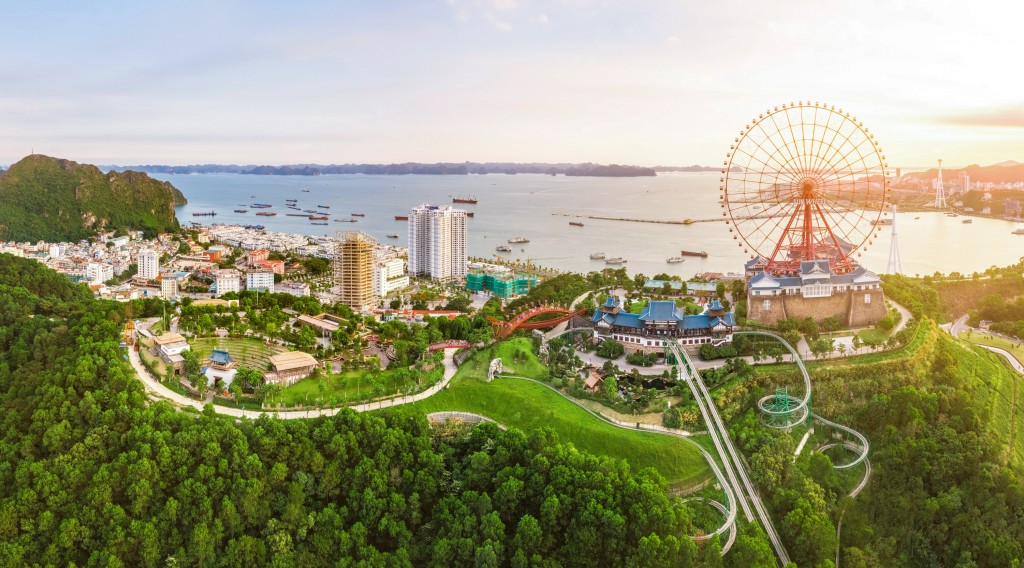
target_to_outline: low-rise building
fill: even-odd
[[[274,290],[274,273],[269,270],[261,269],[259,270],[251,270],[246,273],[246,290],[268,292]]]
[[[90,282],[99,284],[111,280],[114,276],[113,266],[107,262],[91,262],[87,264],[86,275]]]
[[[172,366],[177,370],[181,368],[183,361],[181,353],[191,349],[184,337],[177,333],[168,332],[153,338],[155,355],[159,356],[165,363]]]
[[[265,249],[257,249],[247,253],[248,262],[251,266],[254,262],[267,260],[269,256],[269,251]]]
[[[270,260],[265,259],[261,260],[253,261],[249,263],[252,268],[266,269],[270,270],[275,274],[284,274],[286,270],[285,262],[281,260]]]
[[[706,307],[704,313],[697,315],[686,315],[684,308],[677,307],[673,301],[651,301],[638,315],[623,310],[622,301],[610,296],[603,305],[595,309],[592,319],[599,336],[613,339],[623,344],[627,351],[638,351],[646,353],[663,351],[668,340],[683,346],[710,343],[718,345],[731,341],[735,322],[733,313],[726,311],[718,300],[712,300]]]
[[[221,386],[225,388],[230,385],[237,373],[237,369],[234,361],[227,350],[218,349],[214,349],[207,361],[207,365],[203,370],[203,374],[207,378],[209,386]]]
[[[307,377],[312,374],[319,364],[315,358],[307,353],[298,351],[276,354],[269,358],[272,370],[264,373],[265,383],[278,385],[285,387]]]
[[[310,296],[310,285],[306,283],[294,281],[287,281],[274,284],[274,291],[278,293],[286,293],[301,297]]]
[[[170,273],[164,273],[161,277],[161,296],[164,298],[170,298],[178,296],[180,293],[178,274],[172,272]]]

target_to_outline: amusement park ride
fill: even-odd
[[[752,258],[759,256],[766,260],[765,271],[775,276],[796,274],[803,260],[828,260],[834,273],[843,274],[858,266],[857,260],[878,234],[878,223],[890,197],[888,163],[872,132],[849,113],[824,103],[802,101],[781,105],[768,110],[746,125],[732,144],[723,164],[720,191],[722,215],[734,240]]]

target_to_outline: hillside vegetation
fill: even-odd
[[[95,166],[35,154],[21,159],[0,176],[0,240],[30,241],[43,240],[52,242],[75,241],[91,236],[98,230],[143,230],[151,237],[157,233],[176,230],[179,226],[174,213],[174,206],[185,202],[183,195],[169,183],[156,180],[143,173],[131,171],[103,173]]]

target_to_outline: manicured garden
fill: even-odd
[[[418,391],[427,385],[433,384],[442,379],[443,367],[439,367],[426,375],[407,369],[392,369],[375,373],[362,369],[352,370],[322,378],[307,378],[287,387],[272,395],[267,402],[271,405],[281,404],[286,407],[303,406],[333,406]],[[418,376],[422,384],[416,382]]]
[[[252,339],[238,338],[200,338],[189,341],[191,348],[201,362],[208,358],[214,349],[226,349],[234,360],[237,366],[261,370],[266,370],[271,356],[287,351],[285,347],[277,345],[267,345],[264,341]]]

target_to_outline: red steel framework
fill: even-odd
[[[496,339],[502,340],[507,338],[517,329],[539,329],[556,325],[586,313],[586,309],[582,308],[574,310],[553,306],[538,306],[519,313],[509,321],[505,321],[489,318],[495,330]],[[562,314],[555,318],[532,322],[527,321],[541,314]]]
[[[761,114],[742,130],[731,146],[723,165],[720,190],[722,214],[737,244],[752,257],[762,256],[765,260],[765,270],[773,274],[794,274],[804,260],[828,260],[836,273],[848,272],[858,265],[857,259],[878,234],[878,222],[887,206],[890,194],[886,159],[873,134],[849,113],[823,103],[802,101],[778,106]]]

